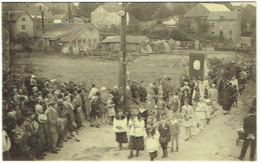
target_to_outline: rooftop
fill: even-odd
[[[2,20],[5,21],[10,21],[14,22],[18,20],[25,12],[26,11],[2,11]]]
[[[201,3],[201,5],[203,5],[207,10],[212,11],[230,11],[230,9],[228,9],[225,5],[221,4],[217,4],[207,3]]]
[[[140,43],[145,40],[149,40],[150,39],[146,36],[126,36],[126,42],[129,43]],[[107,36],[109,37],[105,37],[107,38],[103,40],[102,43],[110,43],[114,42],[115,43],[119,43],[120,41],[120,36]]]

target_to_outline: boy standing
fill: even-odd
[[[174,140],[176,143],[176,152],[180,151],[179,150],[178,146],[178,142],[180,131],[180,126],[178,121],[176,115],[173,115],[172,118],[170,128],[170,133],[172,138],[171,141],[171,152],[175,151],[174,150]]]

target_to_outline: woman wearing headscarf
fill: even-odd
[[[115,105],[113,101],[113,97],[115,97],[111,94],[108,95],[107,104],[108,114],[109,120],[109,124],[112,125],[113,125],[113,121],[114,117],[116,114],[115,109]]]
[[[105,122],[109,122],[108,120],[107,107],[107,103],[108,95],[107,91],[105,87],[102,87],[101,89],[101,93],[100,97],[101,101],[101,107],[103,122],[105,125]]]

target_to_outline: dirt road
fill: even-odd
[[[239,107],[233,107],[230,114],[224,116],[220,107],[216,113],[216,117],[205,128],[199,135],[193,137],[188,141],[184,141],[185,132],[183,127],[181,127],[181,131],[179,143],[179,152],[169,153],[168,158],[161,158],[162,152],[161,148],[159,148],[157,161],[169,160],[184,161],[240,161],[236,158],[239,156],[242,144],[236,145],[237,133],[237,129],[242,123],[241,108]],[[129,152],[125,143],[122,151],[118,151],[118,145],[115,141],[115,135],[112,130],[110,125],[106,124],[101,126],[101,128],[89,128],[89,122],[85,121],[86,127],[79,131],[79,137],[82,142],[77,142],[73,139],[69,140],[69,142],[64,143],[64,146],[58,154],[54,154],[48,153],[45,159],[46,161],[53,160],[70,160],[93,161],[101,160],[102,161],[122,160],[127,161],[127,157]],[[149,161],[149,154],[145,151],[141,151],[139,157],[131,159],[131,161]],[[249,160],[249,149],[244,160]],[[237,104],[241,107],[241,103]]]

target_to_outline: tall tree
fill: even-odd
[[[77,16],[81,16],[90,18],[91,14],[91,12],[92,12],[98,7],[104,3],[102,2],[80,2],[78,6],[78,9],[76,13],[77,13]]]

